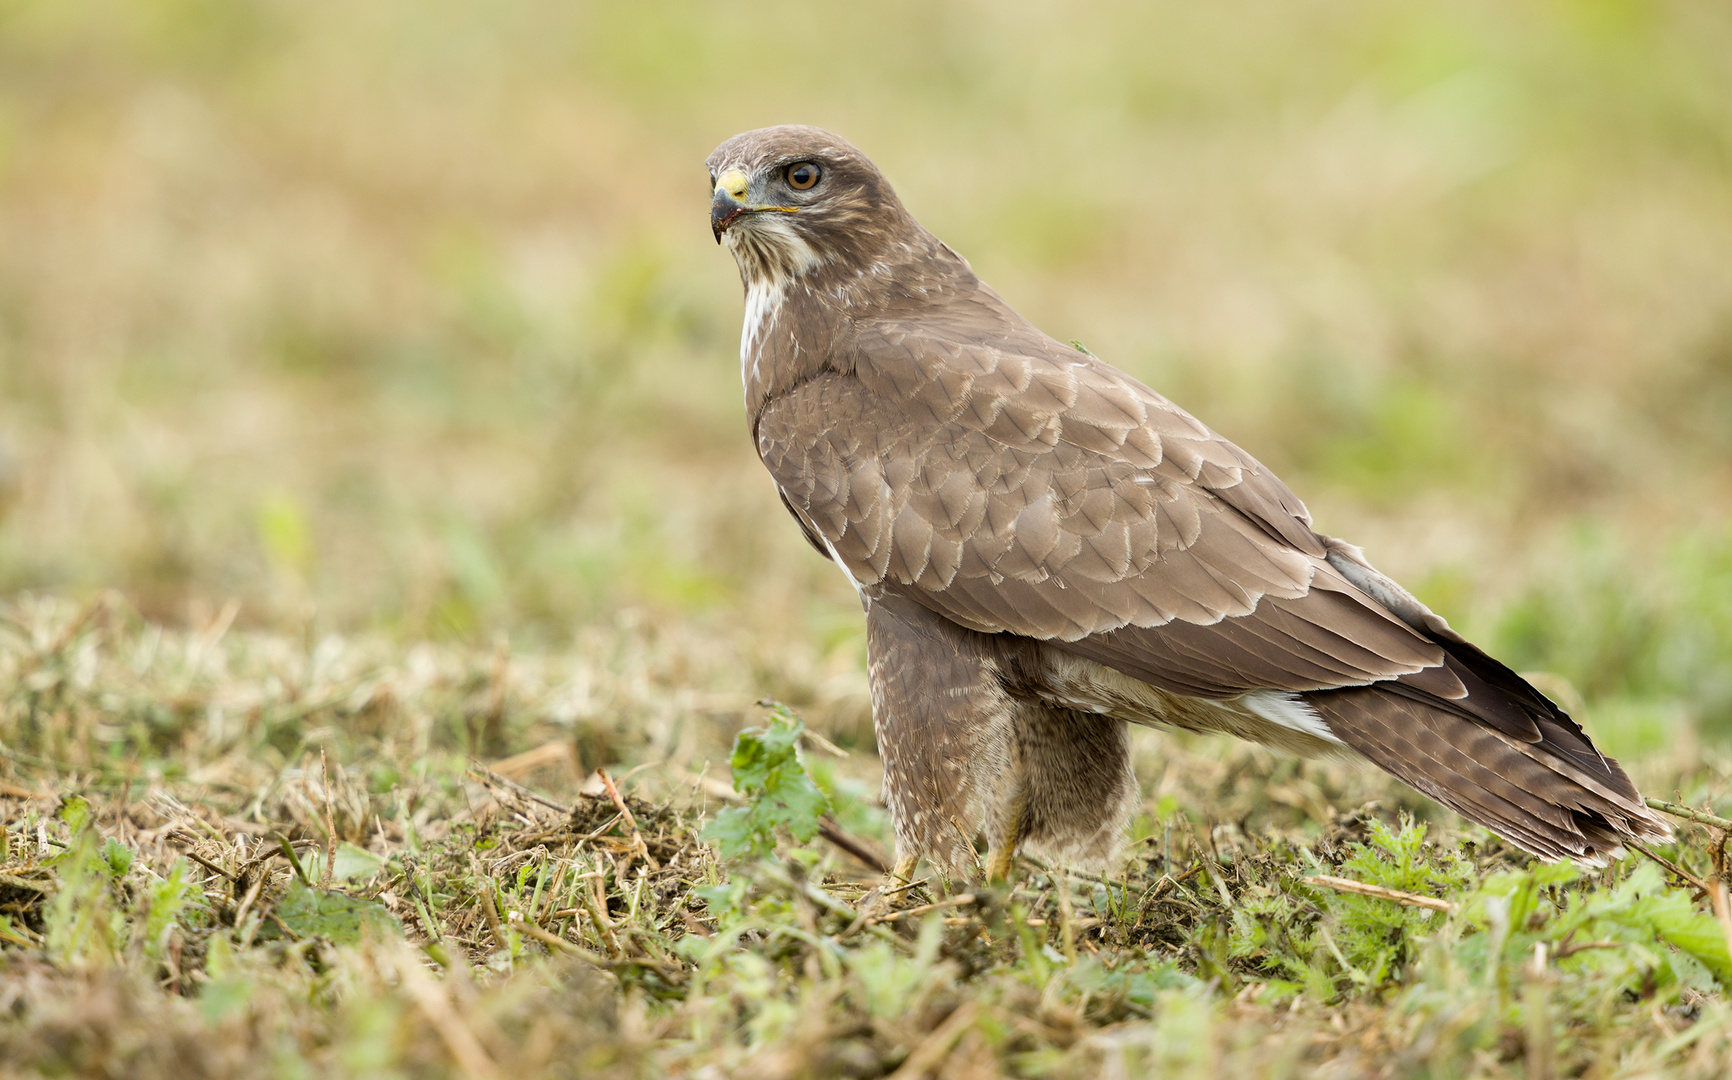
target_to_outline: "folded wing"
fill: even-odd
[[[1464,640],[1346,545],[1315,533],[1301,501],[1256,460],[1133,378],[1003,317],[985,291],[976,304],[952,305],[950,322],[878,323],[856,329],[845,364],[768,403],[755,425],[759,452],[809,538],[868,593],[896,592],[969,629],[1033,638],[1174,693],[1219,700],[1266,689],[1300,694],[1343,742],[1413,786],[1539,855],[1600,857],[1614,850],[1619,836],[1666,836],[1621,768],[1598,753],[1573,720],[1508,669]]]

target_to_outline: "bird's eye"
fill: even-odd
[[[717,181],[716,175],[712,172],[709,175],[709,186],[712,193],[714,192]]]
[[[786,172],[786,178],[790,187],[800,191],[808,190],[814,187],[820,178],[820,168],[813,162],[800,162],[789,166]]]

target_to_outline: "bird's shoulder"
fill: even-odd
[[[1316,557],[1324,554],[1305,505],[1279,477],[1249,453],[1134,376],[1073,345],[1063,344],[1033,327],[986,285],[975,280],[898,316],[851,322],[835,344],[864,397],[873,397],[881,422],[954,439],[959,432],[977,457],[987,445],[1026,454],[1054,453],[1121,476],[1129,468],[1149,482],[1188,490],[1186,498],[1219,498],[1285,543]]]
[[[913,586],[967,626],[1065,638],[1178,619],[1201,623],[1250,612],[1264,595],[1298,596],[1308,588],[1321,550],[1297,499],[1249,456],[1130,376],[1086,354],[1034,333],[945,319],[882,319],[860,324],[836,343],[849,360],[769,401],[755,425],[759,452],[795,514],[860,585]]]

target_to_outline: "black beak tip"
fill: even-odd
[[[718,244],[722,242],[723,235],[734,222],[746,213],[746,208],[726,191],[718,190],[713,198],[711,216],[712,230]]]

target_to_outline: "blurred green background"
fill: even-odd
[[[201,626],[233,598],[244,626],[554,648],[582,631],[648,623],[710,638],[762,668],[798,662],[858,684],[863,645],[856,600],[785,519],[746,437],[737,362],[740,285],[708,231],[704,156],[725,136],[767,123],[810,122],[842,132],[883,166],[913,211],[1037,324],[1137,374],[1261,457],[1307,499],[1321,529],[1344,536],[1515,665],[1568,679],[1616,752],[1641,753],[1702,731],[1732,738],[1732,10],[1716,2],[970,3],[872,5],[278,0],[0,0],[0,593],[86,594],[113,585],[150,618]]]

